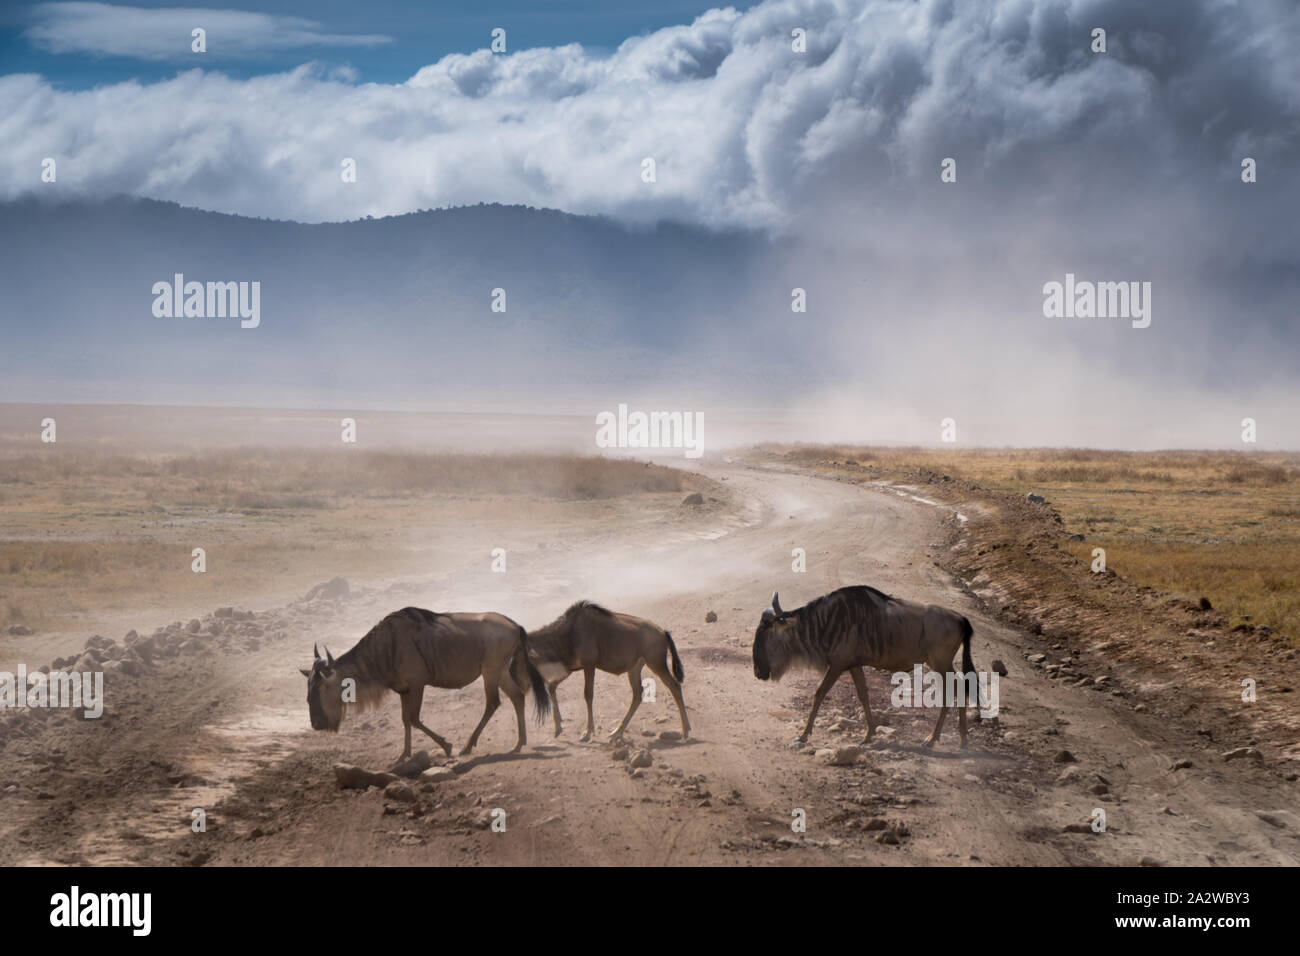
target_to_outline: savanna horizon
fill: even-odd
[[[525,505],[550,512],[545,521],[581,500],[632,500],[657,493],[671,507],[691,472],[641,465],[646,449],[615,449],[607,458],[595,444],[595,417],[358,411],[358,443],[342,443],[339,410],[134,406],[57,406],[0,404],[0,574],[6,587],[0,626],[69,624],[91,607],[128,602],[137,586],[155,602],[171,594],[193,595],[204,579],[176,557],[193,536],[185,525],[212,524],[238,547],[237,576],[223,585],[304,587],[312,583],[311,561],[293,561],[300,549],[332,551],[355,574],[379,576],[410,567],[412,555],[426,551],[418,529],[437,539],[429,508],[443,496],[478,497],[504,504],[493,517],[523,517]],[[881,480],[906,481],[920,469],[953,474],[993,489],[1043,493],[1071,529],[1086,537],[1066,546],[1082,562],[1090,561],[1093,547],[1105,547],[1109,566],[1128,578],[1195,599],[1205,596],[1234,619],[1264,623],[1294,638],[1300,631],[1295,554],[1300,553],[1300,452],[1179,450],[1151,452],[1068,448],[964,448],[796,443],[757,445],[758,451],[815,470],[851,465]],[[40,423],[46,413],[60,420],[57,442],[42,443]],[[380,528],[407,529],[401,548],[381,546]],[[375,530],[351,530],[358,514]],[[706,446],[705,460],[723,449]]]

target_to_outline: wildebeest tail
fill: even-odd
[[[535,720],[539,723],[543,722],[550,712],[550,700],[546,681],[532,662],[528,654],[526,629],[520,626],[520,645],[511,662],[511,672],[521,689],[531,686],[535,707]]]
[[[669,651],[671,656],[672,670],[673,675],[679,683],[684,683],[684,669],[679,656],[670,632],[665,631]]]
[[[963,653],[962,663],[963,669],[963,678],[975,671],[970,651],[970,644],[973,633],[973,628],[968,619],[962,617],[962,631]],[[976,721],[981,719],[979,711],[983,709],[983,703],[980,699],[978,674],[976,675],[975,692],[977,707]]]

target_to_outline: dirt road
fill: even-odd
[[[717,501],[630,524],[604,521],[568,530],[547,546],[511,552],[505,574],[491,572],[488,541],[456,571],[430,579],[366,584],[339,600],[321,598],[263,610],[188,653],[161,660],[139,677],[111,675],[108,712],[98,721],[37,718],[0,751],[0,834],[25,863],[388,864],[864,864],[879,865],[1296,864],[1300,859],[1300,816],[1295,787],[1249,761],[1211,763],[1195,728],[1135,711],[1131,694],[1050,680],[1024,660],[1043,639],[1000,627],[936,562],[962,533],[954,511],[905,493],[730,462],[701,468],[715,483]],[[597,741],[578,741],[584,717],[580,674],[560,686],[565,735],[529,723],[529,747],[513,756],[514,718],[504,706],[485,730],[476,755],[446,760],[455,778],[416,786],[417,803],[387,800],[379,790],[339,790],[331,767],[339,761],[384,770],[401,748],[397,697],[378,710],[347,720],[338,736],[310,732],[302,676],[315,640],[339,653],[388,611],[408,604],[446,610],[499,610],[532,627],[550,620],[578,597],[649,617],[672,630],[683,658],[694,737],[684,742],[659,736],[680,728],[668,694],[641,705],[626,742],[649,751],[653,764],[635,773],[604,738],[626,711],[629,685],[623,676],[597,675]],[[774,588],[787,608],[852,582],[957,608],[974,622],[976,668],[1004,660],[999,720],[973,724],[969,751],[959,752],[954,718],[934,751],[920,749],[934,712],[890,709],[888,675],[870,675],[872,708],[889,723],[853,766],[829,766],[814,749],[855,744],[862,736],[861,713],[847,678],[828,697],[808,747],[793,744],[818,675],[793,674],[777,685],[755,680],[749,659],[754,627]],[[462,743],[482,712],[481,684],[458,691],[426,691],[424,720],[437,731]],[[793,548],[806,549],[806,573],[791,571]],[[196,807],[206,813],[206,833],[191,829]],[[1098,809],[1105,813],[1105,833],[1088,827]],[[791,830],[798,810],[806,817],[806,833]]]

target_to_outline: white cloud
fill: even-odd
[[[32,75],[0,77],[0,135],[9,146],[0,156],[0,198],[38,191],[41,158],[57,158],[60,192],[138,194],[229,212],[307,220],[332,220],[483,201],[523,203],[643,221],[674,218],[713,225],[837,228],[852,234],[860,221],[908,212],[906,227],[941,245],[953,211],[934,202],[940,158],[957,156],[962,181],[995,211],[1005,199],[1082,210],[1195,180],[1231,183],[1242,149],[1251,149],[1274,172],[1296,156],[1299,107],[1285,34],[1297,35],[1297,17],[1275,0],[1225,10],[1221,0],[1171,0],[1135,5],[1116,0],[1010,0],[960,5],[944,0],[770,0],[745,12],[712,10],[689,24],[626,40],[613,54],[599,55],[578,46],[448,55],[399,85],[357,84],[352,73],[305,67],[241,81],[196,69],[161,82],[65,92]],[[59,9],[42,42],[161,55],[175,34],[185,38],[196,11],[142,11],[97,4],[50,4]],[[255,14],[203,11],[244,25],[231,31],[251,48],[331,40],[308,24]],[[1110,54],[1088,52],[1089,30],[1100,21],[1110,25]],[[358,183],[342,185],[337,172],[343,156],[358,160]],[[808,52],[791,51],[792,28],[807,30]],[[657,183],[640,180],[644,157],[657,161]],[[1193,203],[1212,208],[1203,184]],[[210,21],[209,43],[217,42],[219,20]]]
[[[319,23],[301,18],[213,8],[149,8],[118,6],[94,2],[39,3],[32,10],[33,23],[23,34],[37,48],[54,53],[93,53],[156,60],[176,60],[191,56],[191,33],[196,27],[206,30],[208,51],[228,56],[243,57],[269,52],[320,46],[374,46],[391,42],[390,36],[331,34],[322,32]]]

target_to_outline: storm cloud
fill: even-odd
[[[769,271],[772,314],[786,315],[768,342],[773,362],[799,354],[797,402],[823,422],[911,440],[932,440],[939,418],[956,411],[971,440],[1216,445],[1231,442],[1236,421],[1262,410],[1293,446],[1300,442],[1293,414],[1300,272],[1300,180],[1300,8],[1284,0],[1150,0],[1005,0],[970,4],[943,0],[771,0],[745,11],[714,9],[691,23],[628,39],[611,53],[570,46],[447,55],[397,86],[341,81],[314,65],[244,80],[194,68],[161,82],[69,91],[36,74],[0,77],[1,197],[135,195],[256,217],[332,222],[487,201],[602,215],[634,227],[667,220],[698,226],[755,230],[792,240],[790,256]],[[1149,329],[1101,318],[1046,318],[1042,287],[1069,274],[1084,280],[1151,282],[1154,312]],[[39,181],[46,156],[58,161],[57,185]],[[788,311],[794,287],[807,290],[808,312]],[[343,159],[356,160],[357,182],[341,182]],[[1093,30],[1105,30],[1106,52],[1093,51]],[[953,160],[955,183],[940,180],[944,160]],[[727,335],[706,339],[705,348],[728,349]],[[642,178],[646,158],[655,160],[654,182]],[[1242,182],[1247,159],[1258,181]]]

